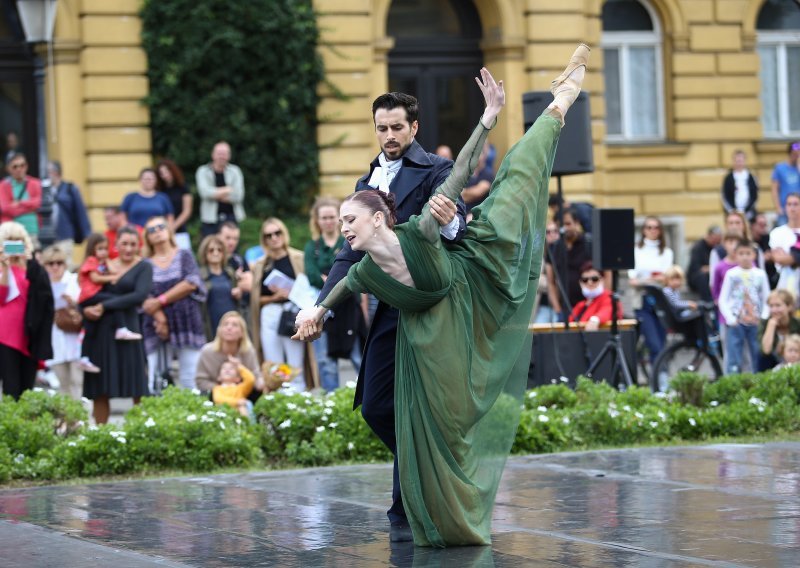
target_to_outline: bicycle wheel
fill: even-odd
[[[659,391],[659,379],[664,383],[681,372],[685,371],[697,373],[705,377],[710,381],[715,380],[722,375],[722,369],[719,360],[714,356],[694,345],[687,342],[679,342],[669,346],[660,353],[653,367],[653,372],[650,379],[650,387],[653,392]]]

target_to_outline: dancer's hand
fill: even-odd
[[[305,320],[302,324],[298,325],[296,333],[290,338],[294,340],[310,342],[315,340],[321,336],[323,329],[322,323],[314,320]]]
[[[485,67],[480,70],[481,77],[475,79],[483,94],[486,106],[484,113],[481,120],[485,127],[490,128],[493,124],[496,117],[500,112],[505,103],[505,94],[502,80],[496,82],[490,72]]]
[[[455,218],[457,211],[456,204],[451,200],[445,197],[441,194],[437,194],[429,200],[431,214],[441,226],[446,226]]]

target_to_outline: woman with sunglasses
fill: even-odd
[[[611,323],[613,316],[612,312],[613,302],[611,290],[606,290],[603,282],[604,278],[601,272],[593,267],[592,262],[587,262],[581,267],[580,280],[581,291],[585,299],[575,305],[568,321],[584,323],[585,331],[597,331],[602,324]],[[623,311],[622,305],[618,301],[617,308],[617,317],[621,318]]]
[[[238,287],[239,275],[229,264],[229,257],[225,244],[218,235],[209,235],[201,241],[198,251],[198,261],[201,277],[206,286],[208,294],[207,300],[203,305],[203,311],[206,335],[209,340],[213,337],[222,316],[230,311],[238,311],[242,292]]]
[[[81,344],[78,333],[61,330],[54,322],[52,327],[51,338],[53,350],[53,358],[45,362],[47,366],[56,376],[60,384],[59,388],[60,392],[77,400],[82,397],[83,372],[79,363],[81,356]],[[56,307],[77,306],[80,293],[77,274],[67,270],[67,253],[58,246],[49,246],[42,253],[41,260],[49,277]]]
[[[178,385],[185,388],[195,388],[194,375],[202,346],[206,343],[201,306],[206,299],[206,289],[192,253],[177,246],[174,235],[167,219],[161,215],[148,220],[145,225],[145,240],[144,253],[146,260],[153,267],[153,284],[149,299],[145,300],[142,307],[145,313],[143,331],[149,371],[149,384],[152,393],[157,375],[166,370],[175,354],[179,360]]]
[[[290,236],[286,225],[279,218],[269,217],[262,223],[260,244],[266,255],[258,260],[252,268],[253,282],[251,293],[251,327],[258,357],[260,362],[285,363],[299,370],[291,385],[300,391],[319,387],[318,369],[311,345],[292,339],[287,335],[279,335],[279,324],[284,310],[297,311],[296,307],[288,299],[290,287],[272,284],[264,284],[264,280],[276,270],[292,280],[304,272],[304,253],[289,246]]]

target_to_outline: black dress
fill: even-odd
[[[148,394],[145,351],[143,341],[119,341],[114,338],[115,329],[113,312],[117,310],[122,311],[127,328],[135,332],[141,332],[138,309],[148,296],[152,285],[152,264],[141,261],[123,275],[116,284],[109,284],[104,287],[104,291],[114,295],[113,299],[103,301],[104,309],[103,317],[96,321],[85,320],[84,353],[101,369],[100,373],[85,373],[84,378],[83,396],[90,399],[101,397],[118,398],[140,397]]]

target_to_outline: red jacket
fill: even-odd
[[[601,324],[606,323],[610,323],[612,319],[612,299],[611,292],[607,290],[589,303],[584,300],[575,305],[572,312],[569,317],[569,322],[587,322],[591,317],[596,316],[599,318]],[[623,318],[623,309],[622,304],[618,302],[616,315],[618,320]]]
[[[0,222],[12,221],[17,217],[24,214],[37,212],[41,205],[42,190],[40,180],[34,177],[26,176],[26,188],[28,195],[27,199],[13,203],[14,199],[11,178],[6,178],[0,181]]]

